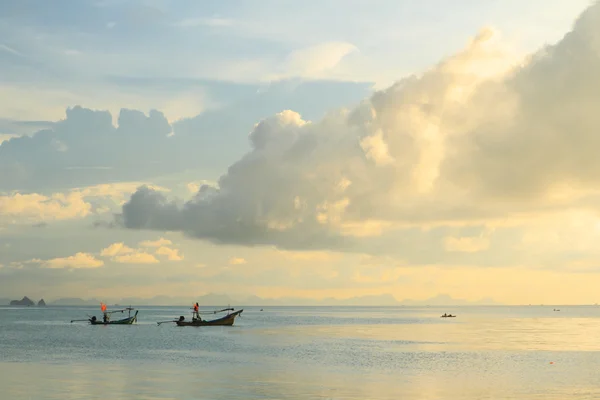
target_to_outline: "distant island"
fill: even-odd
[[[35,304],[33,301],[26,296],[25,296],[20,300],[12,300],[9,305],[12,306],[34,306]]]
[[[11,300],[7,298],[0,298],[0,306],[2,305],[19,306],[25,306],[29,307],[34,306],[37,304],[27,296],[25,296],[20,300]],[[37,303],[38,308],[39,307],[45,307],[46,303],[44,299],[40,299]]]
[[[400,301],[390,294],[366,296],[360,296],[343,299],[330,298],[316,299],[310,299],[286,297],[282,298],[262,298],[258,296],[238,297],[231,297],[221,294],[210,293],[194,297],[181,297],[159,296],[148,298],[129,297],[117,299],[102,299],[107,304],[118,304],[126,306],[164,306],[175,305],[179,306],[198,301],[199,305],[210,306],[241,305],[248,306],[371,306],[440,306],[463,305],[498,305],[495,301],[489,298],[476,301],[471,301],[453,298],[447,294],[443,294],[423,300],[415,300],[407,299]],[[96,306],[100,305],[100,300],[94,298],[90,299],[74,298],[62,298],[48,302],[52,306]]]

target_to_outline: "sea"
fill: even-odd
[[[157,321],[171,320],[180,316],[192,317],[189,307],[139,307],[138,322],[130,326],[92,326],[84,322],[69,322],[90,315],[101,316],[99,307],[30,307],[0,307],[0,400],[58,399],[145,399],[195,399],[462,399],[600,399],[600,307],[593,306],[311,307],[233,307],[245,309],[232,327],[178,327],[172,323],[157,325]],[[443,313],[453,313],[457,318],[439,318]]]

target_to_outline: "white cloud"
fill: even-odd
[[[104,257],[109,257],[112,261],[117,263],[140,264],[152,264],[160,262],[155,256],[142,250],[130,248],[122,242],[114,243],[100,251],[100,255]]]
[[[124,224],[129,227],[151,227],[159,221],[166,221],[159,229],[179,229],[184,225],[187,233],[218,242],[276,244],[286,247],[335,246],[334,242],[351,246],[352,242],[339,237],[367,238],[380,235],[415,218],[427,220],[455,219],[454,209],[464,203],[460,190],[447,191],[446,182],[440,179],[440,167],[447,159],[447,141],[474,126],[484,105],[480,102],[473,104],[477,111],[471,119],[470,99],[477,93],[475,89],[490,79],[486,66],[497,65],[496,74],[504,73],[512,58],[503,64],[498,53],[490,43],[495,37],[488,31],[484,31],[462,52],[447,59],[421,77],[407,78],[385,91],[380,92],[354,109],[331,112],[323,120],[316,122],[305,121],[297,113],[288,110],[259,122],[249,136],[253,150],[231,167],[214,189],[205,189],[210,196],[192,199],[179,213],[176,206],[149,190],[143,189],[124,206]],[[145,213],[156,208],[158,213],[152,217]],[[442,208],[438,200],[440,195],[445,199]]]
[[[0,87],[0,105],[3,109],[2,117],[16,120],[31,121],[39,120],[56,121],[64,118],[65,108],[73,105],[84,104],[90,109],[103,110],[109,110],[114,117],[113,123],[117,124],[117,119],[121,109],[161,109],[167,121],[171,123],[181,119],[195,117],[207,109],[210,101],[203,89],[199,88],[173,93],[166,93],[162,90],[150,87],[146,88],[125,90],[108,84],[94,86],[87,83],[80,83],[74,87],[67,84],[61,86],[42,83],[34,87],[22,85],[18,83],[2,83]],[[72,58],[71,62],[75,62],[74,58],[86,59],[78,50],[69,49],[64,51],[66,56]]]
[[[122,205],[131,194],[135,192],[137,188],[143,184],[142,182],[122,182],[124,183],[106,184],[78,188],[62,193],[55,193],[47,195],[36,193],[15,193],[0,195],[0,224],[34,224],[42,222],[49,222],[84,218],[93,214],[99,214],[108,212]],[[153,186],[157,191],[169,191],[159,186]]]
[[[106,257],[113,257],[119,255],[134,253],[136,251],[135,250],[127,246],[124,243],[120,242],[118,243],[114,243],[107,247],[102,250],[101,249],[100,255]]]
[[[104,262],[96,258],[93,254],[81,252],[75,253],[75,255],[63,258],[56,258],[47,260],[33,259],[27,263],[38,263],[42,268],[61,269],[85,269],[98,268],[103,266]]]
[[[133,248],[126,245],[122,242],[113,243],[99,252],[101,256],[109,258],[114,262],[121,263],[151,264],[161,262],[155,255],[165,256],[170,261],[181,261],[185,258],[180,254],[179,249],[175,249],[167,246],[173,245],[171,240],[160,238],[154,241],[147,240],[139,243],[142,248]],[[149,253],[146,249],[155,247],[154,254]]]
[[[158,240],[152,241],[149,240],[140,242],[139,245],[146,248],[156,248],[154,254],[157,255],[166,256],[169,261],[183,261],[184,257],[177,248],[169,247],[173,245],[172,241],[161,237]]]
[[[153,264],[161,262],[153,255],[148,253],[142,252],[136,252],[132,253],[122,254],[116,256],[112,258],[112,261],[119,263],[134,264]]]
[[[61,193],[57,193],[47,196],[35,193],[25,194],[18,193],[0,196],[0,222],[11,223],[34,223],[42,221],[52,221],[86,217],[92,213],[92,205],[86,201],[80,192],[71,192],[66,194]]]
[[[426,240],[437,242],[437,255],[448,250],[448,257],[476,257],[485,249],[490,249],[503,232],[479,238],[468,233],[456,232],[456,228],[487,227],[503,223],[507,230],[524,214],[554,210],[579,203],[600,187],[600,163],[595,153],[600,119],[596,110],[600,72],[595,38],[600,28],[595,22],[600,14],[600,5],[592,6],[575,25],[573,33],[527,60],[521,61],[503,46],[494,30],[485,28],[460,52],[447,58],[418,76],[409,76],[350,110],[331,111],[321,121],[305,121],[299,114],[288,110],[259,122],[248,137],[253,148],[223,175],[217,185],[181,206],[152,190],[141,188],[123,207],[122,223],[128,228],[182,231],[192,236],[220,243],[275,245],[287,249],[309,249],[330,248],[358,251],[406,251],[427,258],[418,247],[427,248]],[[577,189],[557,197],[555,188],[569,185]],[[502,239],[508,247],[511,238]],[[499,257],[510,257],[506,250]],[[404,248],[396,244],[401,237]],[[573,56],[583,61],[572,63]]]
[[[167,256],[168,260],[173,261],[181,261],[185,258],[183,256],[179,254],[179,250],[178,249],[174,249],[167,247],[161,246],[154,252],[156,253],[154,254]]]

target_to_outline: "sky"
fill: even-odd
[[[398,299],[424,299],[443,294],[473,302],[485,297],[504,304],[592,304],[599,301],[600,269],[600,162],[596,154],[600,141],[600,4],[581,0],[479,1],[325,0],[303,4],[285,0],[172,1],[166,0],[24,0],[0,3],[0,298],[98,298],[173,296],[193,299],[207,293],[271,298],[292,297],[311,299],[390,295]]]

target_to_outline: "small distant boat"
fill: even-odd
[[[137,317],[139,310],[129,307],[119,310],[110,311],[106,311],[106,305],[103,303],[101,303],[101,309],[103,313],[103,317],[102,320],[98,320],[96,316],[92,316],[87,319],[75,320],[71,320],[71,323],[81,321],[86,321],[93,325],[131,325],[137,321]],[[126,312],[124,311],[128,311],[128,317],[122,319],[111,321],[110,317],[112,314],[120,312],[121,313]],[[136,312],[132,316],[131,314],[132,310]]]
[[[179,326],[192,326],[196,327],[205,326],[232,326],[234,323],[236,317],[240,315],[243,311],[243,309],[230,313],[225,316],[217,319],[211,320],[206,320],[200,319],[193,317],[191,321],[185,321],[185,316],[180,316],[178,320],[174,320],[157,322],[158,325],[171,322],[175,323]],[[234,311],[234,308],[228,308],[226,309],[201,313],[202,314],[215,314],[219,312],[230,311]]]
[[[454,318],[457,316],[449,314],[445,314],[440,317],[442,318]]]

